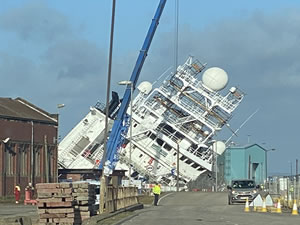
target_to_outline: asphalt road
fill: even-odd
[[[147,208],[136,212],[136,215],[120,222],[119,225],[151,225],[155,224],[168,225],[185,225],[183,224],[192,225],[196,224],[211,225],[246,225],[250,224],[261,225],[266,225],[270,224],[275,225],[292,225],[300,223],[300,216],[291,215],[291,213],[286,213],[278,214],[274,213],[244,212],[244,204],[234,205],[227,205],[227,193],[192,192],[181,192],[179,193],[173,193],[161,199],[159,206]]]

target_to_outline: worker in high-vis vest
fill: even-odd
[[[158,204],[159,196],[161,192],[161,189],[157,182],[155,182],[155,185],[152,189],[152,191],[154,195],[154,206],[157,206]]]

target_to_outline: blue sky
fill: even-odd
[[[300,66],[299,62],[300,52],[300,5],[299,1],[274,0],[270,1],[248,0],[242,1],[238,0],[224,1],[179,0],[179,63],[183,63],[188,56],[192,55],[211,66],[219,66],[229,73],[229,86],[237,86],[248,94],[231,121],[231,129],[237,129],[244,120],[259,107],[259,112],[241,129],[233,141],[242,144],[257,143],[268,149],[276,148],[276,151],[269,153],[269,172],[289,172],[291,160],[295,168],[295,159],[300,157],[298,140],[300,107],[298,97],[300,93]],[[2,0],[0,8],[0,77],[1,81],[0,97],[22,97],[51,113],[57,113],[56,105],[63,102],[67,106],[60,111],[60,131],[63,137],[74,127],[97,101],[105,102],[108,51],[110,30],[111,1],[107,0],[98,1],[58,0],[45,1],[39,0],[28,1],[22,0]],[[119,80],[128,80],[159,0],[117,0],[114,49],[113,58],[112,88],[122,96],[124,89],[116,84]],[[174,0],[168,0],[140,77],[139,82],[146,80],[153,81],[168,68],[173,65],[174,51]],[[226,138],[230,136],[230,132],[225,130],[219,137]]]

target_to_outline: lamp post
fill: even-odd
[[[213,140],[208,143],[212,143],[213,159],[213,161],[212,164],[213,162],[215,166],[214,170],[215,168],[215,192],[217,192],[218,186],[218,182],[217,184],[218,180],[217,165],[217,140]],[[212,172],[213,170],[213,165],[212,167]]]
[[[58,144],[60,140],[59,129],[59,115],[60,109],[65,107],[65,104],[57,104],[57,126],[58,124],[57,128],[58,126],[57,131],[57,144]]]
[[[133,113],[132,115],[132,104],[133,96],[132,98],[133,90],[133,85],[132,81],[127,81],[127,80],[125,81],[121,81],[117,84],[122,85],[129,85],[130,87],[130,141],[129,158],[129,183],[130,187],[132,183],[131,180],[131,162],[132,146],[132,117]]]
[[[292,161],[288,161],[290,165],[290,176],[288,176],[288,182],[290,183],[289,187],[287,191],[288,191],[289,194],[290,192],[290,200],[294,200],[292,199],[296,197],[293,195],[292,195],[291,191],[291,187],[293,179],[293,174],[292,176],[293,172],[293,165]]]
[[[176,191],[179,192],[179,143],[177,140],[177,169],[176,167],[177,171],[177,178]]]
[[[58,146],[60,141],[59,128],[59,121],[60,109],[64,108],[65,106],[65,104],[57,104],[57,139],[56,143],[57,147],[57,154],[56,152],[57,156],[57,162],[58,160]],[[45,161],[46,159],[45,165],[46,163],[46,182],[49,182],[49,176],[48,167],[49,169],[48,160],[48,154],[49,153],[45,152],[46,157]],[[56,182],[58,182],[58,165],[56,162]]]
[[[266,185],[268,182],[268,156],[267,158],[268,154],[266,154],[270,151],[274,151],[277,149],[271,148],[273,149],[265,150],[265,154],[266,166],[265,170],[266,174]],[[269,189],[269,184],[268,187]]]
[[[216,140],[213,144],[213,149],[215,168],[215,192],[219,191],[218,190],[218,177],[217,168],[218,170],[217,165],[217,151]]]

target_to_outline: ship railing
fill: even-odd
[[[144,132],[142,133],[141,133],[132,137],[134,141],[137,141],[135,142],[140,141],[148,137]]]
[[[196,137],[196,135],[195,133],[191,134],[191,130],[190,130],[183,126],[184,123],[179,123],[177,118],[167,117],[165,118],[164,119],[176,128],[181,132],[185,134],[187,136],[195,140],[195,142],[199,142],[198,141],[195,137]],[[176,142],[178,139],[174,136],[175,135],[169,132],[170,136],[169,138],[170,138],[174,141]],[[169,131],[162,131],[167,133]],[[160,129],[159,130],[160,132]]]
[[[207,95],[212,99],[219,105],[223,108],[224,108],[231,112],[236,108],[238,104],[234,104],[229,100],[225,97],[221,95],[217,92],[211,90],[207,90],[203,85],[202,81],[199,80],[195,78],[186,71],[181,71],[181,73],[177,75],[181,78],[188,82],[198,90],[200,94],[205,95]]]
[[[184,133],[191,138],[196,142],[200,141],[196,138],[197,136],[197,134],[195,133],[191,134],[191,131],[183,126],[184,122],[180,122],[179,118],[167,116],[163,118],[165,119],[164,120],[170,123],[170,125],[172,125],[179,130]],[[152,106],[156,103],[155,101],[151,102],[147,101],[146,103],[145,101],[145,106],[149,108],[150,109],[152,109]],[[196,116],[191,115],[182,120],[182,121],[186,120],[187,121],[196,119]],[[204,122],[208,120],[203,117],[200,117],[204,119],[200,120],[202,123],[206,123]],[[174,136],[170,136],[171,139],[176,142],[177,140]],[[214,127],[214,124],[208,122],[207,123]],[[198,111],[194,110],[194,114],[198,113],[196,112]],[[160,129],[155,129],[158,131],[160,131]],[[189,107],[188,104],[187,107]],[[182,107],[184,107],[183,105]]]
[[[105,112],[105,104],[99,101],[95,104],[95,106],[94,107],[102,112]]]
[[[196,151],[198,150],[191,147],[190,147],[186,150],[189,152],[205,161],[210,163],[210,159],[212,154],[211,150],[207,149],[207,150],[202,152]]]
[[[158,128],[154,129],[158,132],[160,132],[167,136],[167,137],[176,143],[177,143],[178,139],[179,140],[174,134],[175,133],[172,133],[165,129],[161,128],[156,127]]]
[[[144,104],[152,109],[153,105],[157,102],[155,101],[146,101]]]
[[[182,101],[178,101],[178,103],[191,112],[196,116],[196,118],[198,117],[200,121],[204,122],[204,123],[208,124],[212,127],[216,129],[217,127],[218,129],[218,124],[215,123],[210,120],[209,120],[201,115],[199,113],[196,109],[186,103]]]
[[[192,122],[190,121],[195,120],[194,116],[190,115],[188,116],[177,119],[176,124],[183,124],[188,122]]]
[[[170,91],[167,87],[163,86],[160,86],[158,89],[162,91],[164,93],[169,97],[171,97],[171,89]]]
[[[197,109],[186,103],[182,101],[177,100],[179,99],[172,98],[172,100],[176,105],[176,103],[178,104],[185,109],[186,109],[190,112],[192,112],[195,116],[196,119],[198,117],[200,120],[201,121],[208,124],[212,127],[216,129],[219,128],[217,124],[210,120],[209,120],[201,115]],[[161,86],[159,89],[161,92],[167,96],[168,96],[168,93],[164,92],[167,90],[165,88]]]
[[[230,101],[225,97],[221,95],[217,92],[213,91],[206,91],[204,86],[203,85],[202,81],[196,80],[195,80],[193,84],[193,86],[197,88],[199,91],[199,89],[203,91],[205,93],[219,105],[223,108],[228,109],[226,110],[232,112],[237,106],[237,104],[232,104],[232,102]]]
[[[140,175],[145,176],[145,175],[149,176],[150,181],[154,181],[156,180],[156,176],[155,176],[150,172],[146,169],[145,169],[138,164],[131,160],[131,162],[127,156],[122,154],[121,156],[120,154],[120,162],[124,162],[128,167],[132,166],[133,170],[138,172]]]

